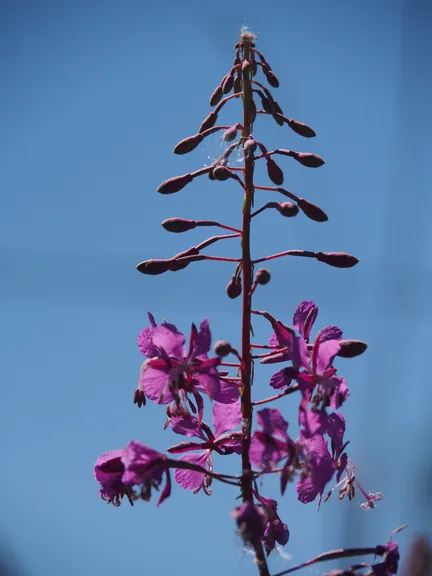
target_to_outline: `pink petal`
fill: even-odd
[[[217,402],[225,404],[230,404],[237,401],[240,395],[238,387],[234,384],[231,383],[224,380],[220,380],[220,390],[218,395],[214,398]]]
[[[170,391],[168,390],[166,385],[169,378],[169,369],[164,369],[162,370],[148,367],[142,373],[140,382],[147,397],[151,400],[158,404],[168,404],[174,399]]]
[[[275,434],[279,435],[285,439],[289,438],[287,434],[288,423],[284,419],[278,409],[265,408],[257,412],[257,422],[260,427],[264,433],[272,435]]]
[[[229,404],[214,402],[212,410],[212,421],[215,431],[216,438],[225,432],[235,429],[241,421],[241,402],[239,398],[236,402]]]
[[[193,490],[200,487],[205,477],[204,473],[183,469],[176,469],[174,476],[177,483],[184,489]],[[197,454],[186,454],[179,459],[182,461],[187,461],[201,466],[206,468],[206,463],[210,453],[208,450]]]
[[[319,341],[317,345],[319,346],[318,352],[317,365],[318,373],[323,373],[332,363],[336,355],[340,349],[340,345],[338,340],[327,340],[323,342]]]
[[[318,313],[318,307],[311,301],[302,301],[299,305],[294,313],[293,320],[293,325],[305,340],[308,340],[310,335],[310,331],[314,323]]]
[[[206,440],[206,438],[202,430],[202,426],[198,419],[194,417],[185,418],[177,417],[171,417],[169,423],[173,431],[178,434],[183,435],[187,437],[197,437]]]
[[[152,338],[154,346],[156,346],[164,350],[168,356],[179,360],[183,360],[186,354],[185,349],[185,337],[182,333],[178,332],[175,326],[168,324],[163,324],[153,329]]]

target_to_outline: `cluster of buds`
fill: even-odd
[[[132,442],[123,449],[105,453],[96,463],[95,472],[102,498],[117,506],[125,495],[130,502],[150,499],[152,491],[163,486],[158,505],[171,495],[170,469],[174,469],[174,480],[184,489],[211,495],[213,479],[234,486],[243,502],[232,513],[245,544],[252,548],[260,576],[269,576],[267,557],[278,545],[285,546],[289,540],[288,526],[279,518],[277,501],[261,495],[257,480],[268,474],[279,475],[281,496],[286,493],[288,484],[295,483],[298,501],[306,504],[317,500],[319,507],[337,488],[340,498],[354,499],[359,492],[364,497],[363,508],[374,508],[383,494],[368,493],[360,486],[353,461],[348,457],[344,415],[339,411],[349,397],[349,386],[335,365],[339,358],[355,358],[368,348],[364,341],[343,338],[342,330],[335,326],[323,327],[311,341],[311,333],[319,309],[312,301],[302,301],[295,310],[291,325],[275,318],[271,313],[254,309],[252,303],[255,289],[268,284],[273,276],[268,268],[255,268],[258,264],[287,256],[311,258],[336,268],[351,268],[359,262],[355,256],[342,252],[328,252],[293,249],[257,258],[251,256],[251,225],[262,211],[273,209],[288,219],[301,213],[318,224],[329,220],[323,209],[283,188],[285,173],[274,158],[291,158],[307,168],[320,168],[325,162],[318,154],[278,148],[270,150],[255,137],[254,126],[259,115],[271,117],[279,126],[286,126],[303,138],[313,138],[316,132],[306,124],[287,117],[267,86],[278,88],[279,80],[268,62],[255,46],[255,36],[245,30],[235,48],[234,63],[210,97],[212,110],[195,133],[176,144],[174,154],[191,153],[210,135],[220,131],[227,148],[210,166],[165,180],[157,189],[160,194],[178,193],[197,178],[207,175],[213,183],[230,182],[242,192],[241,224],[234,226],[212,220],[193,220],[175,216],[161,222],[164,230],[177,234],[203,227],[217,227],[229,232],[210,237],[170,258],[143,261],[136,266],[139,272],[150,275],[179,271],[196,262],[214,260],[226,262],[234,268],[225,290],[230,299],[241,298],[241,342],[237,349],[229,342],[220,339],[213,347],[208,319],[198,327],[192,323],[188,347],[185,335],[172,324],[165,321],[159,325],[150,313],[149,325],[139,333],[138,346],[145,359],[141,367],[138,386],[134,393],[134,403],[141,407],[149,401],[165,407],[164,427],[184,437],[183,441],[167,448],[169,455],[182,455],[172,458],[138,442]],[[399,557],[396,543],[392,540],[384,546],[329,552],[280,574],[284,574],[323,560],[368,554],[383,557],[381,562],[353,566],[336,574],[395,574]],[[284,364],[268,380],[276,394],[262,399],[252,399],[253,368],[256,361],[266,364]],[[288,436],[288,423],[279,409],[266,407],[256,409],[257,428],[253,429],[253,410],[288,395],[298,398],[298,436]],[[233,125],[217,125],[218,119],[225,104],[238,97],[243,102],[243,117]],[[240,252],[229,258],[203,254],[205,248],[217,242],[234,238],[240,241]],[[214,457],[234,455],[241,457],[241,474],[233,476],[214,471]],[[271,327],[268,343],[257,343],[251,336],[251,315],[263,317]],[[258,161],[265,162],[271,186],[254,183],[254,166]],[[261,191],[268,191],[283,198],[251,210]],[[235,150],[242,150],[244,163],[242,168],[232,164],[231,157]],[[204,422],[204,410],[211,402],[212,424]]]

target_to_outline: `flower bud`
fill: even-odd
[[[268,113],[269,114],[274,114],[275,110],[272,101],[270,101],[267,97],[262,94],[259,94],[260,96],[262,106],[264,111]]]
[[[315,137],[316,135],[315,131],[311,128],[305,124],[292,119],[287,119],[287,122],[289,126],[293,131],[302,136],[308,138]]]
[[[236,124],[224,132],[223,136],[223,140],[227,142],[230,142],[234,140],[237,136],[238,128],[239,124]]]
[[[232,90],[234,82],[234,79],[232,75],[230,74],[228,74],[225,78],[223,82],[222,87],[223,94],[227,94]]]
[[[336,355],[345,358],[352,358],[358,356],[362,354],[366,351],[367,347],[367,343],[363,342],[364,341],[349,339],[351,340],[339,340],[340,349]]]
[[[267,165],[267,169],[268,175],[271,181],[278,186],[282,185],[284,180],[283,172],[273,159],[267,157],[266,159]]]
[[[189,220],[181,218],[170,218],[172,219],[167,219],[162,222],[162,225],[167,232],[180,233],[185,232],[195,228],[197,224],[194,220]]]
[[[325,263],[331,266],[341,268],[350,268],[356,265],[360,261],[354,256],[346,253],[340,252],[329,252],[331,253],[318,252],[316,255],[316,259],[321,262]]]
[[[312,153],[303,153],[293,152],[292,157],[304,166],[311,168],[316,168],[321,167],[325,163],[324,159],[317,155]]]
[[[180,155],[188,153],[192,151],[203,141],[204,137],[200,132],[179,142],[175,147],[173,151],[176,154]]]
[[[212,107],[218,104],[222,98],[223,94],[222,86],[220,84],[214,91],[211,96],[210,99],[209,103]]]
[[[279,87],[279,81],[275,74],[274,73],[269,67],[269,66],[264,64],[262,67],[264,73],[268,82],[271,86],[275,88]]]
[[[309,202],[302,198],[298,199],[298,205],[305,215],[312,220],[318,222],[324,222],[328,220],[327,214],[319,207]]]
[[[241,76],[237,76],[234,81],[234,93],[236,94],[241,92],[242,90],[242,81]]]
[[[214,111],[212,111],[205,119],[202,123],[200,127],[198,132],[201,133],[214,126],[217,120],[218,116],[218,114]]]
[[[245,59],[244,61],[243,59],[242,67],[242,71],[243,71],[247,70],[250,66],[250,62],[249,61]]]
[[[214,179],[220,181],[224,181],[232,177],[231,171],[225,166],[220,165],[215,168],[212,172]]]
[[[279,213],[285,217],[293,217],[297,215],[299,211],[299,207],[292,203],[287,201],[287,202],[280,203],[276,203],[275,207],[279,212]]]
[[[257,112],[255,103],[253,99],[252,98],[249,102],[248,110],[248,114],[250,122],[251,123],[253,124],[255,121]]]
[[[228,342],[224,341],[217,341],[214,346],[214,351],[217,356],[224,357],[231,353],[232,349],[231,345]]]
[[[248,137],[246,141],[244,142],[243,146],[244,154],[246,158],[253,154],[256,151],[257,145],[256,141],[251,137]]]
[[[253,61],[251,64],[251,74],[252,76],[256,76],[257,72],[257,65],[256,61]]]
[[[205,255],[192,255],[188,257],[182,257],[182,259],[173,259],[171,264],[170,271],[175,272],[181,270],[185,268],[192,262],[198,261],[206,259]]]
[[[264,268],[258,270],[255,276],[255,281],[256,283],[261,285],[265,285],[269,282],[271,278],[271,274],[269,270]]]
[[[157,260],[153,259],[151,260],[143,261],[136,266],[136,269],[140,272],[144,274],[151,275],[159,275],[166,272],[170,270],[172,266],[172,261],[168,260]]]
[[[189,173],[181,176],[174,177],[165,181],[158,186],[157,191],[162,194],[170,194],[178,192],[182,189],[193,180],[193,176]]]
[[[234,275],[228,284],[226,288],[226,291],[229,298],[234,299],[240,296],[242,292],[242,288],[240,275],[237,279],[235,275]]]

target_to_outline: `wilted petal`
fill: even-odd
[[[229,404],[217,402],[213,402],[212,415],[212,421],[215,431],[216,438],[225,432],[233,430],[238,426],[241,421],[241,402],[239,398],[233,403]]]
[[[174,476],[177,483],[184,489],[193,490],[200,487],[204,481],[205,475],[204,473],[185,469],[176,469]],[[210,453],[207,450],[203,452],[195,454],[186,454],[179,459],[182,461],[186,461],[206,468],[206,463]]]
[[[293,318],[293,325],[306,341],[309,339],[311,329],[314,323],[318,313],[318,307],[311,301],[302,301],[299,305],[294,313]]]
[[[273,435],[278,435],[285,439],[289,438],[287,434],[288,423],[284,419],[278,409],[265,408],[261,410],[257,413],[257,422],[261,429],[263,433]]]
[[[158,404],[168,404],[174,399],[172,394],[168,389],[167,384],[169,380],[171,369],[158,369],[150,367],[147,367],[143,372],[141,376],[140,383],[143,388],[145,393],[148,398]]]
[[[331,440],[335,451],[338,456],[343,445],[343,438],[345,431],[345,418],[339,413],[333,413],[328,416],[328,424],[327,433]]]
[[[175,358],[179,360],[183,360],[186,354],[185,349],[185,336],[181,333],[177,331],[176,327],[170,324],[164,324],[154,328],[152,336],[153,344],[164,351],[168,357]]]
[[[109,500],[120,494],[124,490],[124,485],[122,481],[122,477],[124,472],[124,466],[122,460],[123,450],[112,450],[101,455],[97,460],[94,469],[94,475],[96,480],[101,486],[100,493],[103,498]]]
[[[281,446],[270,436],[256,431],[252,436],[249,453],[250,460],[252,464],[266,471],[273,469],[281,459],[287,456],[286,450],[282,450]]]
[[[327,443],[321,435],[315,435],[309,440],[303,443],[307,458],[308,472],[306,477],[301,477],[298,481],[296,489],[298,494],[298,498],[301,502],[306,503],[312,502],[318,494],[323,494],[326,485],[331,479],[335,470],[335,466],[327,448]]]
[[[319,346],[317,359],[317,363],[318,373],[322,374],[328,367],[332,365],[334,358],[340,349],[340,345],[338,340],[327,340],[323,342],[317,340],[317,345]]]
[[[329,407],[333,410],[339,409],[341,405],[345,402],[348,397],[350,393],[345,379],[338,376],[334,376],[329,380],[329,384],[334,388],[334,392],[330,398],[330,405]]]
[[[209,322],[206,318],[200,325],[200,331],[196,334],[192,355],[194,357],[200,356],[202,354],[206,354],[209,352],[211,345],[211,333],[209,327]]]
[[[202,425],[197,418],[191,416],[190,418],[172,417],[170,419],[170,425],[173,431],[178,434],[183,435],[187,437],[197,437],[203,439],[205,442],[207,439],[202,430]]]
[[[125,472],[123,476],[123,483],[138,485],[144,483],[147,478],[152,478],[155,482],[160,483],[162,479],[162,474],[164,466],[163,461],[166,460],[166,456],[159,452],[137,441],[131,441],[123,451],[122,460],[125,468]],[[159,463],[152,466],[157,460]]]

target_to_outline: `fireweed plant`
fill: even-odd
[[[195,134],[176,144],[174,154],[190,153],[209,135],[223,130],[223,140],[229,144],[221,156],[209,166],[165,181],[157,188],[160,194],[176,194],[194,180],[204,176],[215,182],[231,181],[243,191],[242,228],[234,228],[213,220],[167,219],[161,225],[169,232],[182,233],[197,227],[217,227],[230,233],[214,236],[168,259],[143,261],[136,267],[140,273],[153,275],[182,270],[196,261],[213,260],[235,263],[235,270],[226,288],[229,299],[241,298],[241,346],[238,351],[228,341],[217,341],[211,353],[211,334],[208,320],[202,321],[198,329],[193,323],[188,340],[172,323],[159,322],[149,313],[149,325],[138,335],[138,346],[145,359],[133,401],[141,408],[147,399],[166,408],[165,427],[184,437],[183,441],[167,449],[168,456],[134,440],[124,448],[107,452],[98,458],[94,470],[102,498],[117,507],[125,497],[132,505],[136,500],[150,500],[153,490],[160,490],[157,506],[170,496],[172,487],[171,470],[178,485],[185,489],[210,495],[213,480],[233,486],[233,497],[243,501],[231,512],[245,545],[252,550],[260,576],[270,576],[266,558],[278,545],[285,546],[289,540],[289,526],[279,517],[277,501],[263,496],[257,481],[267,474],[279,475],[281,496],[290,482],[295,482],[298,499],[305,504],[317,501],[318,507],[337,489],[340,498],[353,499],[357,490],[364,496],[363,508],[374,508],[382,493],[367,493],[357,481],[355,467],[348,456],[344,417],[339,411],[349,396],[347,383],[335,366],[338,357],[352,358],[363,353],[368,346],[362,341],[343,338],[342,330],[334,326],[326,326],[311,336],[319,309],[312,301],[303,301],[295,309],[291,325],[253,307],[253,291],[270,281],[270,272],[257,264],[286,256],[310,258],[336,268],[351,268],[359,262],[355,256],[341,252],[320,252],[289,250],[257,259],[252,257],[250,247],[252,221],[264,210],[274,209],[289,219],[301,212],[316,223],[329,219],[321,208],[283,188],[284,173],[275,160],[276,156],[290,158],[308,168],[318,168],[325,163],[319,155],[278,148],[270,151],[254,136],[253,127],[257,114],[270,116],[279,126],[287,126],[300,136],[311,139],[316,133],[307,125],[287,117],[264,82],[277,89],[279,81],[266,59],[255,47],[256,36],[243,29],[232,67],[210,97],[212,110]],[[383,576],[397,573],[399,554],[393,535],[396,529],[386,544],[367,548],[333,550],[278,574],[282,575],[322,561],[373,554],[372,562],[355,564],[332,575],[370,574]],[[253,364],[257,362],[283,365],[272,376],[269,383],[276,393],[268,398],[252,400]],[[288,433],[288,424],[279,409],[266,406],[288,395],[298,398],[299,437],[294,440]],[[232,238],[240,239],[240,257],[226,258],[202,254],[207,246]],[[242,99],[243,119],[232,126],[216,124],[221,110],[231,99]],[[241,457],[241,475],[235,476],[213,470],[213,454]],[[267,345],[252,342],[252,315],[261,316],[269,322],[272,332]],[[254,181],[254,166],[257,161],[265,162],[269,179],[275,186],[257,185]],[[285,200],[269,202],[255,210],[254,203],[255,191],[270,191]],[[243,167],[233,167],[230,156],[240,149],[243,155]],[[212,405],[212,426],[203,420],[205,402]],[[256,429],[252,429],[254,406],[256,410]]]

